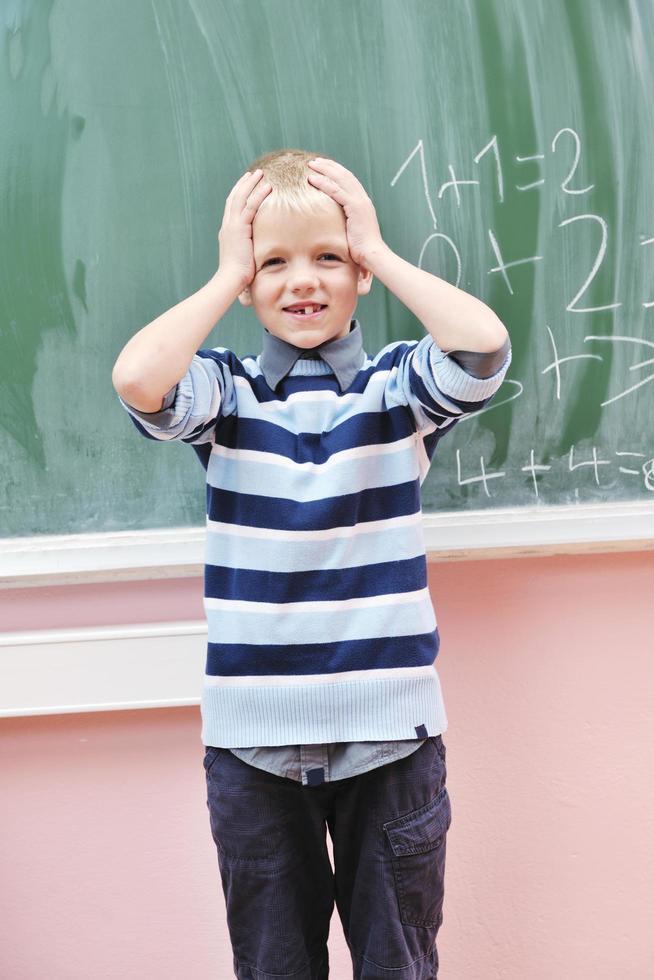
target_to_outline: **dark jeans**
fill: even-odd
[[[435,942],[443,917],[446,834],[451,822],[451,808],[446,783],[446,750],[441,735],[430,737],[411,755],[353,777],[309,787],[246,764],[225,748],[206,747],[205,760],[211,832],[216,845],[237,980],[323,980],[329,976],[327,940],[335,901],[352,959],[354,980],[435,980],[439,966]],[[334,869],[325,843],[327,826],[333,843]]]

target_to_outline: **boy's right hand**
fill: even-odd
[[[235,274],[242,283],[243,289],[251,283],[256,273],[252,236],[252,222],[261,203],[273,188],[263,177],[263,171],[259,169],[252,173],[246,172],[236,183],[227,197],[221,228],[218,235],[219,247],[219,270]]]

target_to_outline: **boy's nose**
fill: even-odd
[[[315,272],[309,269],[299,269],[290,273],[289,280],[290,288],[294,291],[316,286],[318,281]]]

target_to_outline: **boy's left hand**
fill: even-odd
[[[368,255],[375,250],[385,246],[381,234],[374,206],[362,185],[353,173],[334,160],[322,158],[316,158],[307,163],[314,172],[307,177],[311,185],[324,192],[343,208],[346,219],[346,233],[350,254],[356,264],[365,266]]]

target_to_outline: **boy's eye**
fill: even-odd
[[[335,260],[340,261],[340,257],[332,253],[322,253],[320,257],[323,258],[327,258],[331,260]],[[271,263],[283,262],[283,259],[279,257],[275,257],[267,260],[262,264],[262,268]]]

